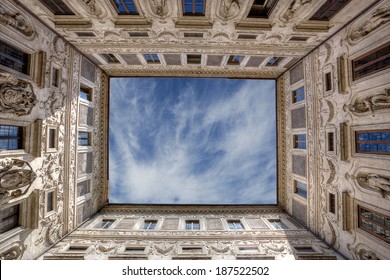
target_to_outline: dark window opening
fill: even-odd
[[[278,1],[279,0],[268,0],[270,1],[262,0],[255,0],[248,15],[248,18],[268,18],[272,11],[272,10]]]
[[[19,205],[16,205],[0,210],[0,234],[10,230],[17,227],[19,224]]]
[[[294,148],[299,149],[306,149],[306,134],[298,134],[293,136],[294,140],[293,143],[294,141]]]
[[[86,87],[82,85],[80,87],[79,94],[80,98],[88,101],[92,101],[92,96],[91,89]]]
[[[50,212],[54,210],[54,191],[52,191],[47,193],[46,209],[46,213]]]
[[[69,7],[61,0],[40,0],[41,3],[55,15],[75,15]]]
[[[359,206],[358,209],[359,228],[383,240],[388,243],[390,243],[390,217],[363,207]]]
[[[334,215],[336,212],[336,203],[335,199],[336,199],[334,194],[333,193],[329,193],[329,212],[333,213]]]
[[[203,38],[203,33],[185,32],[187,33],[184,33],[184,37],[187,38]]]
[[[187,64],[200,64],[201,62],[201,55],[187,55]]]
[[[320,7],[310,19],[311,20],[316,20],[327,21],[329,20],[350,2],[350,0],[328,0]]]
[[[100,54],[101,57],[108,63],[119,63],[118,59],[114,56],[116,55],[110,54]]]
[[[238,39],[247,40],[253,40],[257,38],[257,35],[253,34],[239,34],[238,37]]]
[[[386,130],[378,130],[360,131],[356,132],[356,152],[359,153],[377,154],[390,155],[390,129]]]
[[[0,40],[0,64],[7,67],[24,74],[28,74],[29,72],[29,55],[10,45]]]
[[[23,149],[23,127],[18,126],[0,125],[0,150],[10,150]]]
[[[79,37],[95,37],[95,34],[92,32],[75,32],[75,34]]]
[[[328,137],[327,141],[328,139],[328,150],[329,152],[333,152],[334,150],[334,132],[328,132],[327,136],[328,135],[327,139]]]
[[[331,72],[329,72],[325,74],[325,90],[326,92],[332,90],[332,79]]]
[[[54,87],[58,87],[59,83],[59,72],[60,72],[58,68],[53,67],[52,70],[52,74],[51,85]]]
[[[148,33],[146,32],[129,32],[130,37],[148,37]]]
[[[52,128],[50,129],[49,130],[49,148],[54,149],[56,148],[56,129]]]
[[[240,65],[241,61],[243,60],[244,56],[238,55],[230,55],[227,63],[229,65]]]
[[[357,58],[352,61],[352,65],[353,79],[354,81],[367,76],[386,69],[390,67],[390,43],[385,45],[371,51]]]

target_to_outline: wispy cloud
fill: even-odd
[[[258,80],[198,79],[178,79],[122,78],[111,80],[110,117],[110,201],[128,203],[196,203],[225,204],[276,203],[276,156],[275,89],[274,81]]]

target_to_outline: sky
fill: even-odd
[[[110,83],[109,155],[110,203],[197,204],[276,204],[276,139],[275,80],[214,79],[208,78],[111,78]]]

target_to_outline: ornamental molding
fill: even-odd
[[[15,78],[12,74],[5,73],[0,72],[0,114],[12,114],[18,116],[22,116],[29,115],[37,103],[38,102],[32,84],[28,82]]]

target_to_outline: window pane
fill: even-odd
[[[16,205],[0,210],[0,233],[3,233],[16,227],[19,225],[19,205]]]
[[[28,65],[29,55],[10,45],[0,40],[0,64],[5,66],[22,73],[27,74],[28,74]]]
[[[22,149],[23,147],[23,127],[13,126],[4,125],[0,125],[0,150],[9,150]]]

